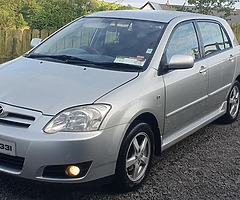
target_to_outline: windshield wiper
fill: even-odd
[[[141,71],[143,70],[142,66],[129,64],[125,63],[104,62],[96,62],[87,60],[77,57],[73,56],[56,54],[57,55],[51,54],[37,54],[31,53],[33,54],[25,55],[28,58],[36,58],[36,59],[40,58],[45,60],[46,59],[51,59],[60,61],[64,63],[73,64],[80,64],[85,66],[98,68],[114,70],[133,71]]]
[[[81,63],[87,63],[92,64],[93,62],[77,57],[73,56],[65,55],[61,55],[45,54],[30,54],[25,57],[30,58],[49,58],[58,60],[68,63],[72,63],[76,62]]]
[[[110,68],[114,70],[114,69],[116,70],[123,69],[121,70],[133,71],[137,71],[135,70],[140,71],[138,70],[142,71],[143,69],[143,67],[138,65],[135,65],[123,63],[105,62],[98,63],[94,62],[95,65],[102,66],[104,68],[108,69]]]

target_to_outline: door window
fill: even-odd
[[[174,55],[190,55],[194,57],[194,59],[196,59],[200,57],[200,54],[198,42],[195,29],[193,23],[189,22],[190,23],[186,23],[178,25],[173,32],[173,34],[172,34],[169,42],[165,51],[165,56],[166,62],[168,65],[170,58]]]
[[[213,53],[219,52],[225,49],[230,47],[230,43],[225,33],[221,27],[217,23],[211,22],[201,21],[203,22],[198,22],[199,29],[202,36],[204,47],[205,56]]]

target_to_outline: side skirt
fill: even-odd
[[[211,113],[197,121],[182,129],[163,139],[162,146],[162,151],[163,151],[176,143],[180,141],[188,136],[192,134],[203,127],[215,120],[221,116],[226,113],[227,105],[227,101],[225,101],[218,110],[215,111]]]

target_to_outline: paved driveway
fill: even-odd
[[[80,190],[77,186],[49,185],[25,181],[8,176],[0,173],[0,199],[12,199],[10,200],[25,199],[33,200],[42,199],[56,200],[67,199],[129,199],[179,199],[183,200],[192,199],[230,199],[228,200],[240,199],[240,119],[231,125],[223,125],[212,124],[202,129],[193,135],[180,142],[164,152],[161,157],[155,157],[153,167],[150,176],[145,184],[138,190],[134,192],[123,194],[116,194],[111,191],[109,186],[86,190]]]

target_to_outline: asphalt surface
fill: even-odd
[[[143,186],[134,192],[117,194],[112,191],[110,186],[102,186],[97,188],[85,189],[81,189],[77,186],[69,186],[42,184],[25,181],[0,173],[0,200],[15,200],[19,199],[23,200],[54,199],[60,200],[69,199],[156,199],[179,199],[183,200],[194,199],[206,199],[210,200],[215,199],[230,199],[228,200],[240,199],[240,116],[238,121],[230,125],[225,125],[211,124],[204,128],[163,152],[162,157],[155,157],[150,175]]]

